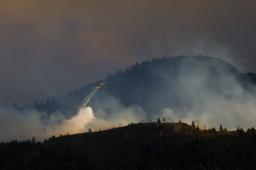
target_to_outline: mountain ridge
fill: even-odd
[[[72,116],[77,110],[83,98],[94,88],[96,84],[102,81],[106,81],[107,82],[104,88],[99,91],[99,92],[91,102],[90,105],[97,110],[97,107],[108,100],[105,98],[113,97],[117,99],[120,103],[126,107],[130,106],[137,105],[147,112],[152,112],[149,114],[154,114],[154,112],[161,112],[160,109],[167,108],[171,108],[180,112],[185,111],[180,107],[185,106],[189,108],[194,105],[193,100],[194,95],[190,96],[193,90],[198,90],[200,95],[206,92],[202,91],[204,90],[212,94],[218,94],[226,93],[228,87],[225,85],[231,81],[236,83],[247,91],[254,92],[254,88],[256,84],[256,74],[252,73],[242,73],[233,65],[221,59],[203,56],[177,56],[175,57],[167,57],[157,58],[132,65],[132,66],[109,75],[105,79],[94,82],[72,91],[63,96],[47,98],[45,102],[40,103],[36,102],[28,107],[51,114],[58,111],[68,116]],[[194,83],[198,78],[200,83],[202,83],[202,90],[198,89]],[[186,87],[186,83],[193,82],[190,87]],[[177,94],[177,90],[185,94]],[[166,91],[170,93],[170,95],[166,95]],[[224,79],[231,79],[227,81]],[[155,103],[154,107],[152,103]]]

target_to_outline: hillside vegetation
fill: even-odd
[[[35,139],[20,142],[16,141],[0,144],[0,170],[7,170],[11,169],[38,170],[70,169],[74,170],[87,169],[100,170],[104,169],[113,170],[121,169],[134,170],[146,170],[193,169],[197,170],[204,169],[230,169],[234,170],[239,169],[254,169],[256,165],[256,132],[254,128],[249,129],[245,132],[241,129],[234,131],[228,131],[224,129],[217,130],[213,129],[205,130],[201,130],[193,125],[188,125],[184,123],[159,123],[145,123],[131,124],[127,126],[103,131],[56,137],[52,137],[44,142],[36,142]]]

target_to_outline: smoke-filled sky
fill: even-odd
[[[72,89],[79,87],[85,84],[103,77],[109,73],[137,62],[153,57],[163,56],[200,54],[223,58],[233,63],[243,71],[256,71],[256,50],[255,46],[256,34],[256,1],[252,0],[111,0],[105,1],[91,0],[0,0],[0,7],[0,101],[16,101],[20,103],[25,103],[41,99],[50,95],[61,95]]]

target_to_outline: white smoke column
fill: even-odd
[[[92,98],[96,93],[105,83],[104,81],[103,83],[96,85],[92,92],[83,99],[82,103],[79,108],[79,110],[77,114],[71,118],[67,120],[65,120],[59,125],[54,125],[49,128],[48,129],[49,132],[48,133],[56,135],[63,134],[70,134],[81,133],[85,131],[85,126],[96,118],[93,112],[92,108],[87,106],[90,101]]]
[[[30,139],[35,136],[37,140],[41,140],[46,139],[52,136],[57,136],[61,135],[82,133],[87,131],[90,127],[94,130],[102,130],[120,126],[126,125],[132,122],[136,122],[141,119],[139,117],[141,111],[133,107],[127,108],[118,107],[117,111],[107,116],[100,115],[96,117],[91,107],[87,106],[88,107],[81,108],[78,113],[69,119],[65,119],[65,118],[61,113],[52,115],[47,125],[42,121],[42,117],[45,113],[36,112],[35,110],[27,110],[23,112],[18,112],[17,110],[0,107],[0,142],[5,142],[13,140],[25,140]]]
[[[105,83],[104,81],[103,83],[96,85],[94,89],[89,95],[84,98],[80,107],[80,109],[86,107],[92,98],[96,93]]]
[[[64,120],[61,124],[57,125],[53,125],[47,128],[47,133],[46,133],[48,136],[51,135],[72,134],[81,133],[85,131],[85,125],[91,122],[95,119],[95,116],[91,107],[83,107],[85,108],[81,108],[76,115],[71,118],[67,120]]]
[[[109,102],[105,103],[107,107],[112,109],[110,113],[106,113],[104,109],[99,111],[95,114],[92,108],[88,106],[80,109],[77,114],[70,119],[66,120],[65,120],[60,124],[57,125],[55,124],[47,129],[47,136],[66,134],[73,134],[85,132],[90,128],[94,130],[93,131],[109,129],[111,128],[123,126],[130,124],[132,122],[138,122],[144,119],[145,112],[139,107],[133,106],[129,107],[125,107],[120,104],[118,100],[110,96],[108,97],[108,101]]]

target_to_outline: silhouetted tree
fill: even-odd
[[[237,133],[241,136],[243,136],[245,133],[243,129],[244,128],[239,128],[238,126]]]
[[[167,120],[163,117],[162,120],[164,122]]]
[[[92,129],[90,127],[88,130],[88,133],[91,133],[92,131]]]
[[[222,123],[221,125],[220,123],[219,131],[223,131]]]
[[[200,129],[198,125],[196,125],[196,130],[199,131],[200,131]]]
[[[238,124],[236,132],[237,131],[241,130],[240,129],[239,125]]]
[[[161,119],[159,118],[157,118],[157,123],[160,124],[161,123]]]
[[[216,132],[216,129],[214,127],[210,130],[213,132]]]
[[[194,129],[195,128],[195,124],[193,120],[191,125]]]
[[[36,138],[33,136],[31,140],[32,145],[33,144],[36,143]]]

